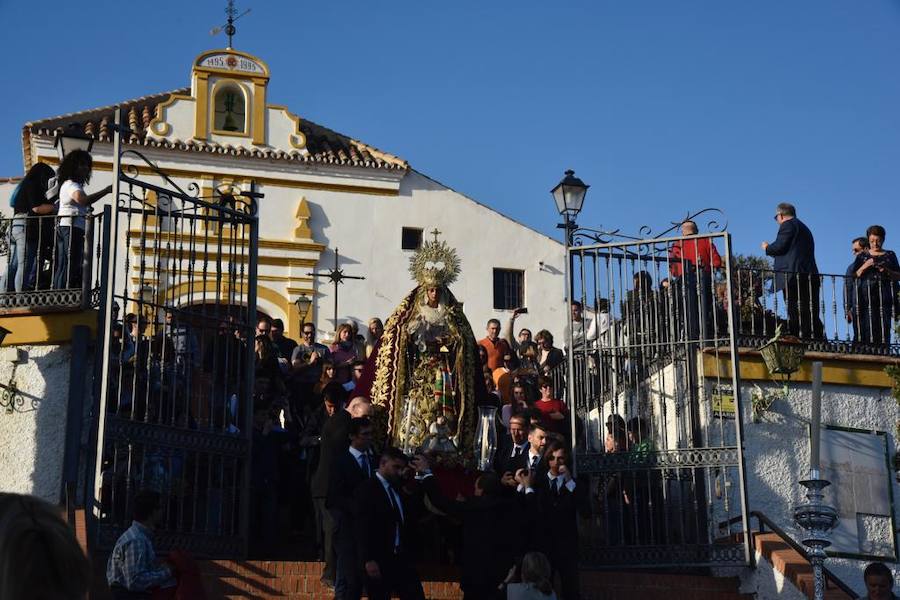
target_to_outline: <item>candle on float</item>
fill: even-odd
[[[822,382],[822,362],[817,361],[812,363],[812,391],[810,425],[810,470],[812,478],[819,478],[820,462],[821,408]]]
[[[488,465],[487,464],[489,460],[489,442],[488,444],[489,436],[488,434],[489,422],[486,417],[482,417],[481,455],[481,465],[482,470],[486,469]]]

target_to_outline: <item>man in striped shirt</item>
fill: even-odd
[[[156,492],[144,490],[137,493],[134,498],[134,519],[131,526],[119,537],[108,561],[107,568],[107,580],[115,598],[132,598],[151,597],[152,592],[159,588],[172,588],[173,593],[178,583],[176,579],[174,565],[157,560],[151,539],[152,533],[161,514],[160,499]]]

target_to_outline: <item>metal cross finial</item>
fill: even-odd
[[[439,231],[436,227],[431,231],[429,233],[434,236],[434,242],[436,243],[438,240],[438,236],[442,234],[444,232]]]
[[[334,286],[334,325],[337,329],[338,321],[338,287],[345,279],[364,280],[366,277],[345,275],[342,269],[339,268],[339,251],[336,247],[334,255],[334,268],[327,271],[319,272],[309,272],[308,275],[315,277],[322,277],[326,278],[332,282]]]
[[[211,30],[211,35],[215,35],[224,30],[224,31],[228,37],[227,49],[232,49],[233,43],[233,37],[236,33],[236,29],[234,25],[235,21],[249,13],[250,9],[245,10],[242,14],[238,14],[233,0],[228,0],[225,12],[227,19],[226,25],[216,27]]]
[[[227,24],[225,28],[226,35],[228,36],[228,49],[232,48],[232,43],[233,37],[236,33],[236,29],[233,25],[237,11],[234,4],[234,0],[228,0],[225,11],[227,18]]]

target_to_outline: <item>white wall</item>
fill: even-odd
[[[71,350],[69,345],[42,345],[38,346],[18,346],[19,350],[27,353],[27,361],[15,366],[14,382],[25,404],[12,410],[0,408],[0,491],[33,494],[52,503],[58,502],[60,497],[64,454]],[[5,347],[0,350],[0,382],[9,386],[15,365],[11,361],[17,348]]]
[[[365,322],[374,315],[386,319],[415,284],[407,268],[413,252],[400,249],[402,227],[422,228],[426,239],[432,239],[427,232],[437,228],[442,238],[460,254],[462,273],[451,289],[458,300],[464,302],[464,309],[477,338],[483,337],[486,320],[496,317],[505,323],[512,312],[493,309],[493,268],[521,269],[525,272],[525,303],[530,312],[517,320],[517,328],[549,329],[559,340],[565,319],[565,305],[563,297],[563,247],[558,243],[412,170],[401,182],[399,196],[389,197],[337,194],[307,194],[313,214],[310,224],[314,233],[320,231],[329,248],[339,247],[347,275],[366,275],[366,281],[349,281],[342,285],[339,295],[341,315]],[[319,285],[318,326],[326,330],[331,320],[333,286],[325,282]],[[330,268],[334,257],[330,250],[325,252],[319,268]]]
[[[745,456],[750,509],[764,512],[795,539],[800,540],[800,532],[793,522],[792,515],[794,506],[804,500],[799,480],[807,475],[809,463],[808,425],[811,392],[809,384],[792,382],[787,400],[776,400],[760,423],[755,424],[750,422],[750,394],[753,383],[743,382],[742,389],[745,411]],[[823,422],[830,425],[887,431],[889,456],[893,457],[895,450],[895,425],[900,414],[895,401],[890,395],[890,390],[877,388],[825,385],[823,391],[822,414]],[[862,571],[867,563],[863,561],[832,558],[825,565],[846,583],[859,592],[864,590]],[[895,477],[891,477],[894,499],[900,498],[900,488]],[[760,383],[760,387],[768,391],[775,391],[780,387],[773,383]],[[900,568],[890,564],[896,578],[900,579]]]

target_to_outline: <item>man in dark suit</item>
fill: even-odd
[[[319,463],[311,484],[311,490],[317,521],[323,532],[323,549],[325,565],[323,570],[322,581],[326,586],[333,587],[336,573],[336,556],[333,544],[335,524],[326,506],[331,468],[336,456],[345,451],[349,445],[349,424],[352,417],[371,416],[373,407],[366,397],[356,397],[342,410],[338,409],[324,424],[321,435]]]
[[[576,600],[579,596],[577,513],[585,512],[586,502],[583,488],[577,486],[568,469],[569,455],[568,448],[564,442],[555,439],[548,442],[545,452],[546,471],[540,473],[534,470],[527,473],[523,470],[518,471],[516,476],[521,491],[528,497],[533,496],[528,506],[532,507],[533,514],[530,520],[534,525],[531,546],[547,555],[555,572],[560,575],[564,600]]]
[[[362,592],[362,581],[355,534],[355,490],[364,481],[374,476],[375,467],[370,452],[373,436],[373,426],[367,417],[351,418],[349,426],[349,446],[347,451],[338,454],[331,467],[326,505],[333,519],[335,534],[334,543],[337,555],[335,587],[335,599],[340,600],[359,600]]]
[[[867,238],[863,237],[853,239],[851,248],[854,259],[847,268],[845,272],[844,289],[844,299],[845,315],[848,323],[852,323],[853,331],[853,338],[854,342],[859,342],[861,337],[860,332],[859,300],[860,289],[856,274],[856,258],[860,253],[869,248],[869,243]]]
[[[529,430],[527,439],[528,443],[526,451],[522,453],[519,457],[511,459],[506,469],[514,474],[517,470],[522,469],[541,471],[546,470],[546,465],[543,460],[544,449],[547,441],[547,431],[544,425],[537,423],[532,423]]]
[[[528,443],[527,436],[529,425],[524,415],[518,414],[510,417],[509,424],[509,434],[500,443],[494,459],[494,470],[500,477],[508,480],[506,485],[515,485],[510,483],[517,468],[512,462],[528,452]]]
[[[440,511],[461,521],[462,531],[462,547],[460,555],[461,578],[460,584],[466,600],[498,600],[506,596],[497,589],[514,563],[514,556],[523,554],[525,548],[518,546],[522,540],[517,534],[523,529],[519,515],[515,510],[516,497],[502,494],[500,480],[496,473],[482,473],[475,482],[474,496],[462,501],[457,501],[444,496],[436,480],[431,474],[427,458],[419,454],[412,462],[418,477],[422,478],[422,487],[432,505]]]
[[[793,335],[805,338],[824,338],[824,328],[819,316],[819,296],[820,284],[815,256],[814,238],[809,228],[796,217],[795,207],[787,203],[782,203],[777,206],[775,219],[779,226],[777,237],[773,242],[762,242],[762,248],[768,256],[774,256],[775,289],[783,291],[788,314],[788,331]]]
[[[375,477],[362,482],[355,492],[357,515],[357,536],[360,558],[364,564],[366,586],[370,600],[388,600],[395,591],[401,600],[424,600],[424,592],[414,562],[410,546],[417,513],[421,511],[421,498],[415,498],[400,492],[399,488],[408,462],[407,458],[399,449],[387,447],[382,454]]]

